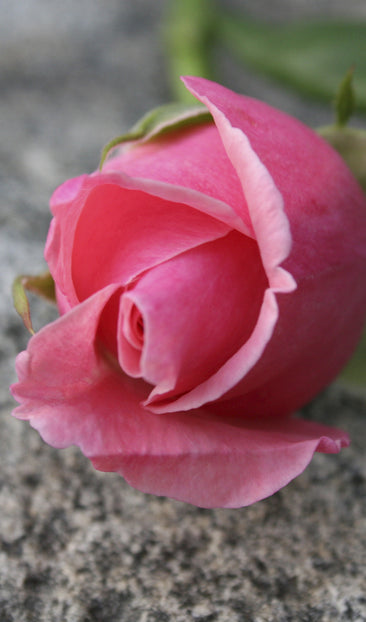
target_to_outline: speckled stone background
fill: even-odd
[[[317,455],[306,472],[275,496],[243,510],[204,510],[162,498],[154,498],[129,488],[119,476],[95,472],[75,447],[60,452],[46,446],[28,425],[9,417],[13,405],[7,385],[15,379],[13,359],[29,338],[12,308],[9,294],[12,277],[23,271],[35,273],[44,268],[42,253],[49,222],[48,199],[54,188],[66,178],[96,168],[102,143],[127,128],[149,108],[166,101],[169,96],[164,77],[164,56],[159,40],[164,0],[85,0],[57,2],[50,0],[0,0],[0,277],[1,285],[0,398],[1,402],[0,541],[0,622],[157,622],[193,620],[203,622],[332,622],[339,620],[358,622],[366,621],[366,399],[333,386],[306,409],[310,418],[347,429],[353,440],[351,447],[337,456]],[[314,125],[329,121],[328,110],[285,92],[233,63],[223,55],[218,61],[228,86],[261,97]],[[250,0],[222,2],[246,9],[253,14],[275,20],[330,14],[366,19],[365,0]],[[53,310],[33,301],[36,327],[53,318]]]

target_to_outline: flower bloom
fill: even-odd
[[[49,444],[60,448],[76,443],[97,469],[120,472],[130,484],[146,492],[169,496],[205,507],[240,507],[270,495],[303,471],[315,451],[333,453],[349,443],[346,433],[295,417],[291,414],[317,393],[339,372],[354,348],[362,330],[366,308],[366,203],[363,193],[338,154],[306,126],[259,101],[236,94],[205,79],[186,78],[186,86],[211,112],[213,120],[160,135],[152,140],[129,143],[105,164],[103,171],[69,180],[55,192],[50,202],[53,214],[45,254],[55,284],[61,317],[38,332],[17,359],[18,383],[11,388],[20,405],[14,415],[29,421]]]

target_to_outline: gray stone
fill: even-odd
[[[352,447],[335,456],[317,455],[306,471],[277,495],[242,510],[204,510],[163,498],[156,498],[131,489],[118,475],[97,473],[75,447],[60,451],[49,448],[27,424],[9,417],[13,405],[7,386],[14,378],[14,356],[27,345],[27,335],[11,306],[10,288],[13,277],[20,272],[36,273],[45,267],[42,252],[50,218],[47,205],[52,190],[66,178],[96,168],[101,146],[116,134],[126,129],[148,109],[169,99],[163,71],[164,61],[158,38],[164,4],[162,0],[51,2],[47,0],[23,0],[19,3],[1,2],[0,47],[1,126],[0,131],[0,237],[1,292],[0,393],[1,412],[0,535],[0,622],[155,622],[196,620],[202,622],[333,622],[337,620],[366,621],[366,468],[364,449],[366,443],[365,398],[333,386],[305,409],[307,416],[323,423],[346,428],[352,437]],[[233,5],[273,19],[322,13],[365,17],[365,1],[260,0],[256,3],[231,1]],[[327,119],[328,111],[269,85],[226,61],[222,61],[232,88],[269,98],[310,124]],[[35,325],[40,326],[55,317],[52,308],[33,300]]]

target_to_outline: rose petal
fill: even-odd
[[[123,370],[132,377],[142,377],[141,367],[140,363],[144,340],[145,327],[142,314],[128,294],[124,294],[121,298],[121,302],[119,314],[119,319],[117,328],[118,342],[118,359]],[[140,330],[138,327],[140,324]]]
[[[248,339],[255,325],[267,284],[256,243],[238,232],[231,232],[225,237],[193,249],[151,270],[142,277],[133,289],[123,294],[122,299],[130,302],[122,313],[118,334],[120,341],[120,363],[128,374],[133,369],[125,364],[130,361],[131,347],[137,348],[136,338],[131,340],[131,334],[136,333],[136,328],[126,322],[126,316],[135,304],[133,319],[139,311],[144,327],[144,343],[140,342],[140,376],[150,383],[156,386],[150,398],[157,395],[164,399],[186,391],[210,376]]]
[[[216,400],[238,383],[248,372],[260,358],[273,333],[278,317],[278,306],[275,294],[292,292],[296,288],[296,284],[291,274],[279,266],[288,256],[291,246],[291,237],[288,220],[284,211],[283,199],[267,169],[255,153],[243,131],[230,124],[233,100],[235,113],[236,97],[227,98],[227,90],[204,80],[186,78],[186,82],[190,89],[209,109],[213,116],[229,158],[232,162],[240,180],[247,203],[237,205],[238,214],[248,209],[270,286],[265,295],[254,331],[246,343],[210,378],[173,402],[161,402],[155,397],[148,403],[154,412],[167,412],[196,408],[209,401]],[[240,96],[236,96],[241,105],[240,112],[246,120],[247,116],[243,111],[243,102]],[[221,108],[228,114],[227,118]],[[214,104],[218,102],[220,108]]]
[[[11,387],[12,395],[22,405],[15,409],[14,414],[20,418],[30,419],[34,416],[38,418],[46,409],[50,414],[52,420],[45,422],[58,431],[59,439],[64,438],[65,445],[70,444],[68,427],[62,416],[62,404],[66,403],[76,395],[87,393],[92,385],[98,382],[99,377],[106,373],[106,366],[96,347],[96,335],[102,313],[108,302],[119,288],[115,285],[110,285],[60,318],[43,328],[30,339],[27,350],[18,355],[16,365],[19,381]],[[50,400],[54,405],[54,409],[49,410]]]
[[[233,227],[245,231],[244,223],[229,207],[220,201],[188,188],[183,188],[151,180],[132,179],[123,174],[105,173],[73,179],[72,189],[78,192],[69,203],[70,184],[66,183],[66,189],[59,188],[51,200],[51,207],[55,216],[50,228],[45,254],[52,275],[57,284],[57,292],[63,313],[83,299],[112,280],[126,281],[131,280],[140,272],[168,259],[178,253],[226,234]]]
[[[131,190],[110,184],[104,184],[92,189],[85,200],[84,206],[79,218],[75,233],[72,261],[73,265],[73,280],[79,299],[83,300],[91,294],[110,283],[126,284],[132,281],[142,272],[188,249],[226,234],[229,228],[222,223],[188,206],[178,203],[172,203],[140,191]]]
[[[227,421],[210,416],[209,409],[177,414],[167,416],[151,414],[151,418],[146,419],[146,413],[134,414],[131,428],[123,436],[123,444],[127,451],[122,455],[114,452],[91,456],[94,467],[107,471],[116,470],[133,486],[148,493],[167,496],[203,507],[244,507],[273,494],[301,473],[309,463],[315,451],[335,453],[349,444],[348,436],[342,431],[294,418],[273,422],[263,419],[252,426],[246,419]]]
[[[214,212],[208,201],[206,207],[202,206],[203,211],[225,222],[231,227],[240,230],[253,237],[253,230],[243,194],[241,184],[236,172],[225,152],[220,135],[212,122],[207,124],[170,133],[145,144],[137,143],[122,148],[120,155],[111,159],[105,164],[103,171],[123,172],[132,177],[166,183],[169,187],[192,189],[205,196],[216,200],[217,207]],[[235,214],[240,206],[240,218]],[[188,205],[192,202],[188,199]]]
[[[168,496],[204,507],[239,507],[250,504],[272,494],[304,470],[315,451],[336,452],[348,443],[347,435],[341,431],[296,419],[282,418],[278,420],[266,419],[255,421],[239,417],[224,419],[211,415],[209,409],[169,415],[157,415],[145,410],[139,403],[146,395],[146,385],[117,372],[98,354],[93,342],[101,311],[113,288],[108,288],[102,295],[98,294],[38,333],[30,342],[29,352],[18,357],[19,383],[13,386],[13,394],[23,404],[15,412],[15,416],[26,418],[49,444],[60,448],[76,443],[97,469],[120,472],[130,484],[146,492]]]
[[[364,283],[366,247],[364,195],[338,155],[312,131],[297,121],[257,100],[241,96],[205,80],[189,78],[187,82],[199,93],[203,102],[211,98],[216,104],[209,103],[231,158],[239,171],[245,140],[239,149],[242,129],[250,138],[251,144],[267,167],[285,199],[286,211],[291,221],[293,244],[285,265],[296,278],[300,287],[290,296],[275,296],[267,291],[267,309],[248,343],[236,357],[212,379],[220,391],[224,388],[226,379],[235,378],[242,372],[242,379],[225,397],[242,395],[241,403],[247,414],[282,414],[299,407],[322,389],[337,374],[352,352],[359,338],[364,320],[366,303]],[[268,228],[271,217],[261,219],[263,200],[256,204],[257,196],[253,191],[253,201],[247,196],[248,208],[253,217],[253,224],[265,264],[275,293],[285,291],[288,274],[274,264],[281,258],[281,247],[273,248],[273,242],[279,237]],[[197,395],[188,395],[175,404],[176,409],[197,406],[208,397],[210,386],[197,388]],[[243,187],[249,186],[255,177],[245,180],[246,167],[242,165]],[[248,362],[255,361],[256,347],[261,355],[252,367]],[[287,339],[285,333],[291,329],[294,339]],[[159,411],[169,409],[163,405],[154,406]],[[267,332],[268,346],[262,348]],[[281,290],[283,276],[285,288]],[[234,400],[233,410],[238,406]]]
[[[302,282],[295,300],[289,296],[278,297],[280,319],[262,357],[243,379],[225,397],[225,401],[216,406],[217,410],[225,415],[240,408],[249,416],[268,415],[274,416],[292,412],[308,401],[334,379],[343,363],[350,357],[359,338],[365,315],[365,307],[360,299],[364,294],[361,290],[362,284],[361,271],[350,271],[346,269],[343,278],[339,270],[329,271]],[[348,304],[329,304],[335,297],[335,290]],[[285,327],[294,327],[291,339],[287,337]]]
[[[266,134],[266,148],[271,139],[270,135],[272,118],[261,114],[261,102],[255,116],[251,114],[251,110],[243,109],[246,102],[251,100],[236,94],[214,83],[202,79],[186,78],[185,82],[190,91],[207,106],[213,116],[227,155],[238,175],[247,204],[252,226],[261,251],[262,259],[272,287],[292,291],[294,287],[293,279],[278,267],[288,257],[291,247],[291,236],[288,218],[285,213],[283,197],[265,165],[251,145],[247,133],[250,128],[253,134],[259,131]],[[277,155],[278,147],[275,143],[273,150]],[[237,203],[236,210],[240,212],[241,205]]]

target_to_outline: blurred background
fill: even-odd
[[[50,0],[0,1],[0,311],[2,330],[0,345],[1,456],[0,491],[1,548],[0,587],[0,619],[4,622],[49,622],[64,620],[75,622],[195,620],[206,621],[287,621],[366,620],[364,584],[366,466],[363,453],[365,402],[360,395],[332,388],[308,408],[309,415],[327,423],[345,427],[355,439],[351,449],[337,458],[318,456],[307,472],[277,496],[241,511],[205,511],[164,499],[154,499],[128,488],[118,476],[95,473],[74,448],[60,453],[45,446],[31,428],[9,417],[12,405],[7,385],[15,379],[14,358],[29,338],[11,304],[11,282],[18,273],[44,271],[43,249],[50,219],[48,203],[52,191],[67,178],[96,169],[102,146],[113,137],[122,133],[151,108],[183,95],[177,86],[180,72],[195,66],[232,89],[267,101],[314,127],[332,123],[334,88],[351,64],[355,64],[355,84],[360,96],[353,123],[365,128],[366,90],[366,2],[362,0],[201,0],[132,0],[85,0],[57,2]],[[54,310],[33,299],[33,315],[36,328],[55,317]]]

